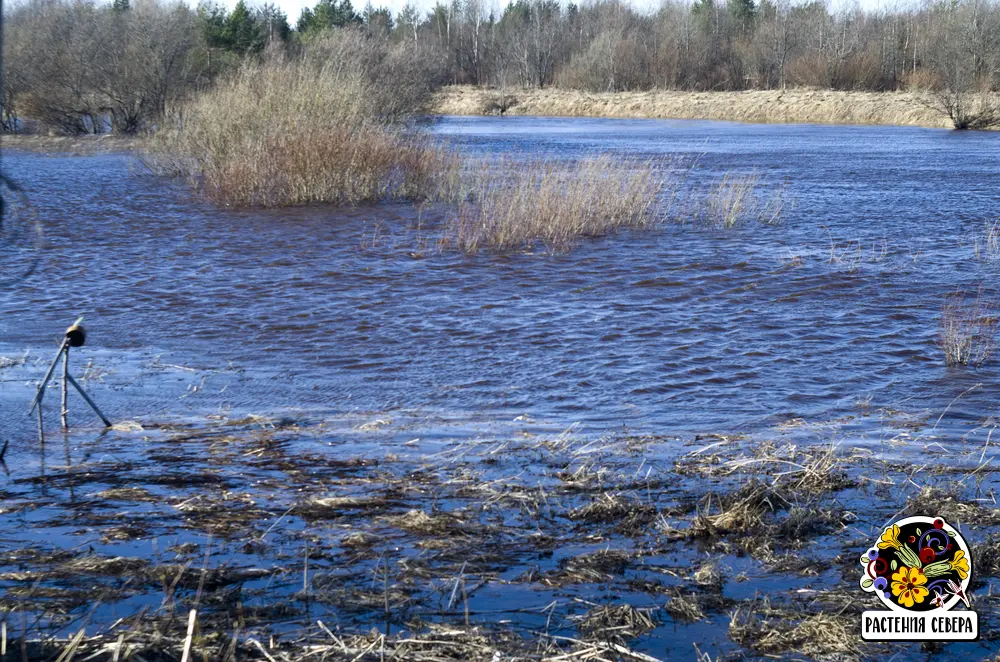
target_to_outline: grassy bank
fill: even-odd
[[[588,117],[608,117],[723,120],[756,123],[802,123],[868,125],[893,125],[949,128],[953,125],[946,115],[928,105],[932,101],[928,96],[911,92],[880,93],[801,89],[735,92],[700,92],[664,91],[609,93],[590,93],[572,90],[547,88],[540,90],[509,90],[503,103],[509,115]],[[501,102],[499,92],[468,86],[450,86],[437,91],[427,108],[431,114],[478,115],[496,112]]]

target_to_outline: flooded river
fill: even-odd
[[[765,185],[787,187],[783,225],[727,232],[667,223],[661,230],[586,241],[564,255],[462,255],[412,250],[406,235],[419,222],[410,206],[339,211],[319,208],[259,212],[214,209],[174,182],[130,175],[127,156],[55,157],[9,153],[3,168],[23,183],[44,224],[48,245],[39,273],[17,288],[0,293],[0,356],[48,362],[62,329],[78,315],[84,315],[92,339],[78,361],[92,361],[100,373],[92,387],[114,419],[225,412],[266,414],[303,409],[321,413],[400,410],[505,418],[523,415],[564,425],[579,422],[594,432],[617,427],[677,432],[760,429],[789,419],[824,420],[854,412],[858,403],[936,412],[977,383],[991,384],[962,397],[949,411],[949,419],[965,425],[997,410],[997,369],[948,369],[937,345],[938,321],[945,296],[955,290],[995,292],[1000,263],[975,259],[974,241],[1000,212],[1000,135],[889,127],[750,126],[727,123],[535,118],[445,118],[432,129],[469,153],[577,156],[600,151],[621,152],[671,164],[678,154],[694,164],[691,184],[756,170]],[[15,400],[25,397],[9,372],[0,389],[0,431],[13,436],[28,422]]]
[[[573,158],[604,151],[649,159],[685,190],[702,190],[728,173],[757,173],[765,190],[784,189],[783,223],[724,230],[689,222],[679,203],[662,227],[581,242],[569,252],[461,255],[428,242],[445,221],[441,208],[398,205],[341,210],[319,207],[267,211],[215,209],[179,182],[130,174],[137,165],[125,154],[76,157],[5,152],[3,170],[22,184],[44,228],[47,244],[36,274],[0,293],[0,440],[10,440],[0,484],[0,610],[32,615],[10,626],[67,636],[86,626],[92,633],[142,609],[182,639],[187,609],[198,609],[201,627],[269,640],[270,633],[305,630],[324,638],[317,617],[345,637],[372,630],[400,634],[422,622],[509,627],[566,646],[612,617],[599,609],[625,601],[652,620],[627,612],[635,630],[619,641],[663,659],[694,659],[693,644],[711,655],[788,652],[760,647],[761,634],[813,613],[829,638],[810,643],[790,629],[794,650],[854,652],[859,604],[857,557],[895,514],[928,508],[977,526],[965,538],[984,547],[1000,529],[995,513],[995,429],[1000,400],[1000,360],[976,369],[947,367],[937,341],[942,305],[954,291],[997,298],[1000,264],[982,251],[987,220],[1000,217],[1000,134],[883,127],[753,126],[712,122],[513,118],[443,118],[429,129],[468,155]],[[27,407],[66,327],[81,314],[90,335],[71,355],[71,368],[117,428],[102,434],[92,413],[71,393],[71,435],[58,434],[58,391],[50,388],[44,404],[49,440],[40,445]],[[986,654],[1000,635],[997,563],[978,571],[983,641],[951,648],[957,658]],[[714,513],[734,505],[745,509],[742,525]],[[774,600],[766,623],[755,616],[762,594]],[[810,445],[839,443],[843,461]]]

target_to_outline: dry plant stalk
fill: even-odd
[[[663,186],[651,163],[602,155],[572,163],[546,159],[525,163],[507,158],[497,163],[484,163],[480,172],[475,176],[471,199],[461,204],[449,230],[448,240],[461,250],[470,253],[485,249],[501,251],[523,249],[539,242],[551,249],[565,249],[580,237],[592,237],[612,233],[624,227],[644,227],[653,225],[657,219],[654,208]]]
[[[996,339],[1000,322],[997,303],[984,298],[981,288],[973,301],[963,293],[957,292],[948,296],[943,307],[940,322],[939,343],[944,352],[947,366],[964,366],[981,367],[991,358],[996,348]]]

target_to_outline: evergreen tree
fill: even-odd
[[[304,9],[297,24],[297,28],[300,33],[314,32],[335,27],[341,27],[351,24],[360,24],[364,21],[354,10],[350,0],[342,0],[338,3],[334,0],[320,0],[312,10]]]
[[[274,3],[265,3],[257,12],[258,22],[262,31],[266,43],[270,43],[276,41],[287,41],[291,31],[286,14],[279,9]]]
[[[741,31],[745,34],[752,31],[756,18],[757,12],[757,8],[753,0],[727,0],[727,8],[730,14],[740,27]]]

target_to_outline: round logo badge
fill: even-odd
[[[859,561],[864,570],[860,583],[865,592],[874,592],[884,605],[895,611],[910,612],[924,612],[937,609],[951,610],[961,603],[967,608],[971,607],[967,591],[972,571],[969,549],[960,534],[941,517],[912,516],[890,524],[883,532],[876,543]]]

